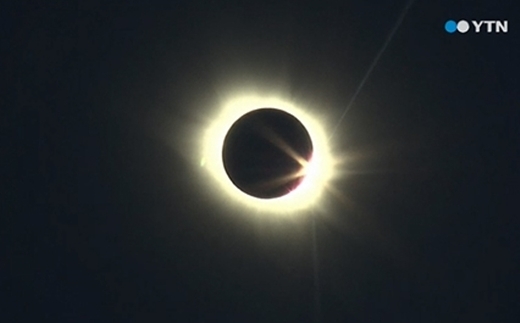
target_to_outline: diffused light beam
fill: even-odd
[[[353,104],[370,75],[373,70],[377,64],[382,55],[388,46],[405,17],[411,6],[415,0],[409,0],[405,6],[398,19],[396,23],[390,32],[381,48],[372,62],[360,83],[356,89],[352,97],[339,119],[336,125],[331,132],[329,138],[333,137],[339,126],[349,110],[351,109]]]

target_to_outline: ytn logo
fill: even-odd
[[[485,32],[490,33],[508,33],[508,20],[501,21],[495,20],[482,20],[480,21],[472,20],[471,23],[473,25],[475,33]],[[448,20],[444,26],[445,30],[449,33],[454,33],[456,30],[460,33],[467,33],[470,29],[470,25],[468,21],[462,20],[456,22],[453,20]]]

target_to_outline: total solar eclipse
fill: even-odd
[[[310,135],[302,123],[294,116],[284,111],[273,108],[262,108],[246,113],[232,124],[225,137],[222,152],[223,164],[227,175],[234,185],[243,192],[251,196],[262,199],[271,199],[284,196],[296,189],[305,176],[305,167],[313,154],[313,147]]]
[[[243,94],[223,101],[213,115],[204,115],[208,122],[201,126],[200,146],[201,156],[195,160],[202,170],[201,185],[223,205],[257,215],[294,216],[324,207],[323,199],[336,175],[337,161],[331,153],[330,144],[324,130],[330,126],[323,115],[314,115],[311,108],[275,97]]]

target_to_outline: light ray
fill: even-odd
[[[405,6],[394,26],[389,33],[385,41],[375,57],[354,93],[352,97],[348,103],[342,114],[338,120],[336,126],[332,130],[329,138],[332,138],[335,134],[339,126],[343,120],[347,113],[352,107],[353,104],[357,97],[360,93],[364,85],[384,52],[390,43],[409,10],[411,6],[415,0],[409,0]]]
[[[269,140],[272,143],[279,148],[289,156],[293,158],[296,161],[302,166],[308,163],[304,157],[299,155],[292,147],[285,142],[282,138],[272,131],[265,131],[264,134],[265,138]]]

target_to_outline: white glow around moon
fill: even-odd
[[[214,183],[214,194],[222,194],[222,198],[228,203],[232,203],[250,208],[263,213],[265,212],[283,214],[289,214],[309,209],[318,205],[327,184],[332,178],[334,174],[334,161],[328,146],[327,138],[322,125],[317,118],[304,110],[277,98],[266,98],[249,96],[233,99],[224,104],[220,112],[213,120],[202,136],[202,155],[200,159],[201,170],[208,171]],[[275,108],[286,112],[294,116],[302,123],[309,133],[313,146],[313,155],[311,161],[305,167],[305,176],[301,184],[294,190],[288,194],[277,198],[269,199],[262,199],[251,196],[243,192],[232,183],[225,170],[222,158],[222,150],[225,137],[232,124],[242,116],[250,111],[266,107]]]

